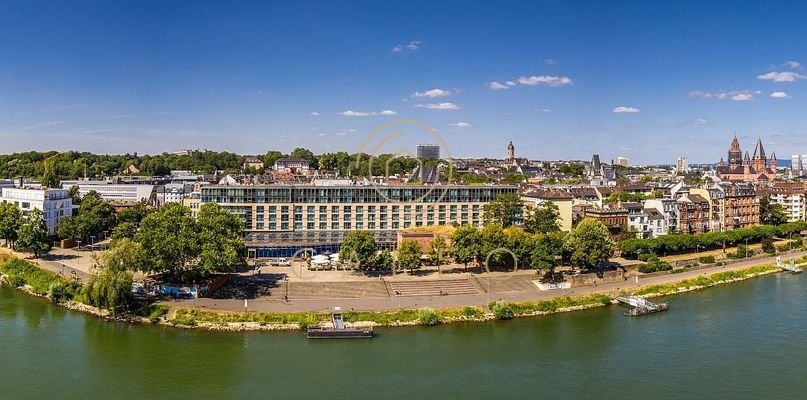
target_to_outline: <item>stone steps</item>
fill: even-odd
[[[530,291],[538,291],[538,289],[532,281],[538,279],[538,277],[533,275],[521,275],[523,276],[500,277],[490,278],[490,293]],[[479,281],[486,289],[488,284],[486,277],[479,277]]]
[[[415,281],[394,281],[389,283],[393,295],[402,297],[425,296],[455,295],[470,294],[478,294],[480,290],[468,279],[455,279],[451,280]]]
[[[289,289],[289,299],[330,299],[363,298],[389,298],[384,282],[380,281],[373,281],[371,282],[290,282]],[[281,297],[285,295],[285,287],[281,286],[273,291],[272,295],[275,297]]]

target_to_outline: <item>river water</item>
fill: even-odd
[[[807,345],[803,334],[807,332],[807,281],[803,276],[779,274],[666,298],[672,307],[669,312],[635,318],[623,317],[623,308],[612,307],[512,321],[379,330],[373,340],[307,341],[301,333],[218,333],[110,323],[54,306],[4,286],[0,287],[0,399],[223,398],[254,399],[262,398],[393,399],[432,398],[454,399],[543,398],[572,399],[592,398],[673,399],[807,399]]]

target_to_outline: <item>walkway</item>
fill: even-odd
[[[296,312],[313,311],[326,312],[334,306],[363,311],[375,311],[427,307],[438,308],[470,306],[483,306],[494,300],[519,301],[532,301],[545,300],[565,296],[584,296],[597,293],[615,293],[621,290],[668,283],[726,271],[744,269],[752,266],[770,264],[775,262],[773,258],[765,258],[743,261],[726,266],[717,266],[692,270],[676,274],[666,274],[641,278],[638,283],[633,279],[621,282],[559,290],[541,291],[525,288],[518,290],[488,293],[484,292],[488,280],[496,279],[482,274],[478,276],[483,290],[474,294],[461,294],[446,296],[435,295],[421,296],[392,296],[383,298],[295,299],[292,295],[287,303],[282,300],[283,294],[247,300],[248,311],[269,312]],[[165,303],[177,306],[203,308],[222,311],[244,311],[244,299],[218,299],[202,298],[195,300],[182,300]],[[781,256],[783,261],[799,258],[807,255],[807,250]],[[283,286],[279,286],[276,293],[283,293]],[[458,278],[455,274],[452,279]]]

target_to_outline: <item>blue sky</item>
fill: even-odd
[[[500,2],[345,2],[1,1],[0,16],[0,152],[73,149],[113,153],[157,153],[185,148],[205,148],[249,154],[307,146],[316,153],[335,151],[411,151],[418,142],[442,142],[451,156],[504,157],[505,147],[512,139],[519,155],[536,159],[587,159],[595,152],[605,159],[626,156],[636,163],[672,163],[677,156],[688,156],[691,162],[714,162],[725,155],[734,131],[749,152],[758,134],[783,161],[793,153],[807,153],[807,64],[807,3],[614,1]],[[423,126],[391,123],[398,120],[414,120]]]

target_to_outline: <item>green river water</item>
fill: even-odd
[[[208,399],[317,398],[323,399],[430,398],[454,399],[545,398],[570,399],[596,398],[609,399],[807,399],[807,307],[807,281],[804,276],[779,274],[663,299],[672,305],[669,312],[635,318],[623,317],[623,308],[613,307],[511,321],[418,328],[379,329],[375,340],[307,341],[301,333],[219,333],[111,323],[63,309],[4,286],[0,289],[0,399],[114,399],[157,398]]]

